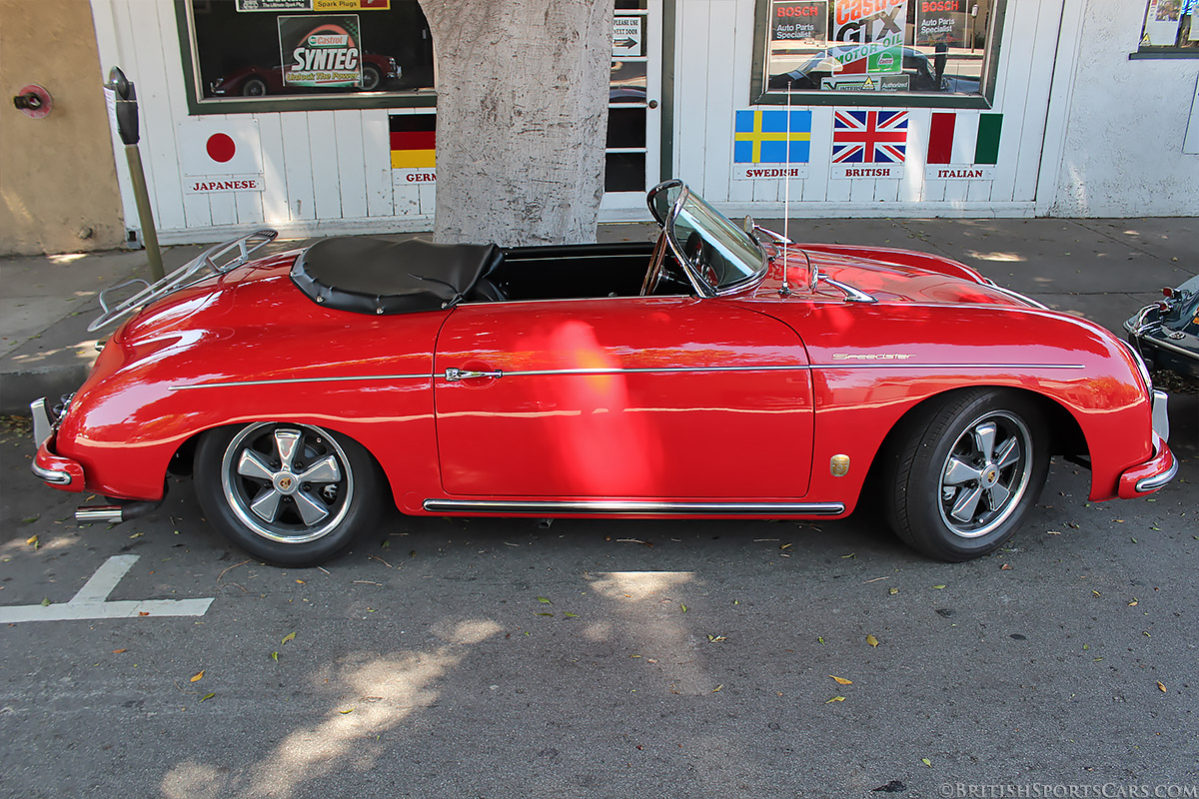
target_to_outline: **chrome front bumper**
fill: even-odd
[[[1168,441],[1170,429],[1167,409],[1168,399],[1168,394],[1160,390],[1152,390],[1152,428],[1163,441]]]

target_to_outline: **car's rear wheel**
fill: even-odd
[[[375,519],[383,502],[378,468],[368,453],[354,441],[314,426],[266,421],[239,428],[223,428],[204,435],[196,450],[194,476],[198,498],[212,524],[239,547],[266,561],[282,565],[303,566],[320,563],[350,544],[356,534]]]
[[[244,82],[242,88],[242,95],[256,97],[265,96],[268,91],[266,82],[262,79],[257,77],[251,77]]]
[[[381,74],[378,68],[371,65],[364,65],[362,72],[362,88],[366,91],[372,91],[378,88],[381,82]]]
[[[980,390],[956,393],[917,411],[904,425],[884,472],[884,503],[890,525],[901,539],[928,556],[947,561],[961,561],[994,551],[1014,533],[1036,501],[1046,479],[1049,461],[1047,426],[1034,403],[1016,393],[1002,390]]]

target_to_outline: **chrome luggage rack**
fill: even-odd
[[[88,325],[88,331],[93,332],[153,301],[206,279],[209,271],[213,274],[224,274],[247,262],[251,254],[277,237],[279,232],[271,229],[262,229],[211,247],[189,262],[152,284],[143,279],[134,279],[107,288],[100,292],[99,300],[103,313]],[[139,284],[144,288],[110,308],[109,297],[111,292]],[[235,250],[237,255],[228,258]]]

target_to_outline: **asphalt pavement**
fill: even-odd
[[[118,526],[78,526],[71,516],[82,497],[45,488],[29,474],[30,432],[23,417],[0,418],[0,614],[75,618],[0,624],[0,797],[664,797],[1199,796],[1199,459],[1199,395],[1183,391],[1171,397],[1172,447],[1182,463],[1176,481],[1146,500],[1089,503],[1087,472],[1056,460],[1038,507],[1007,548],[974,562],[950,565],[926,560],[899,543],[868,508],[844,522],[653,521],[388,519],[324,569],[264,567],[228,545],[207,525],[186,480],[173,481],[167,502],[153,515]],[[1010,287],[1118,330],[1124,317],[1194,271],[1199,235],[1195,220],[851,220],[790,223],[799,239],[916,247],[953,256]],[[100,285],[143,269],[135,252],[53,261],[4,258],[1,377],[6,409],[26,372],[49,386],[92,356],[84,328]],[[644,227],[622,226],[602,233],[616,239],[649,235]],[[173,248],[167,265],[181,263],[199,248]],[[31,321],[14,333],[11,308]]]

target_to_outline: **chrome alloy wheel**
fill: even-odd
[[[303,425],[263,423],[248,426],[234,437],[225,450],[221,465],[221,485],[226,503],[242,523],[255,534],[269,540],[287,544],[302,544],[320,539],[335,529],[349,511],[354,492],[353,474],[346,453],[328,433],[320,428]]]
[[[985,413],[968,425],[953,445],[941,471],[940,484],[940,512],[942,520],[954,535],[967,539],[979,538],[986,535],[1004,523],[1018,507],[1028,487],[1033,470],[1032,437],[1025,423],[1015,415],[1001,411]]]

